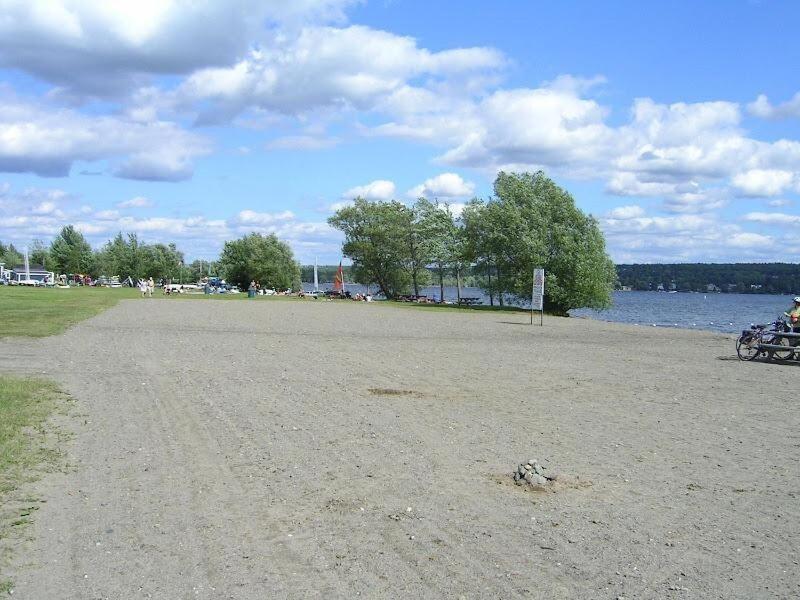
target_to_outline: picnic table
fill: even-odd
[[[458,300],[459,305],[467,306],[471,306],[480,305],[482,302],[480,298],[476,297],[463,297]]]

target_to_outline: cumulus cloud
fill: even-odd
[[[389,201],[395,196],[396,186],[392,181],[386,180],[376,180],[364,185],[358,186],[351,188],[343,193],[342,197],[348,200],[359,197],[369,200],[378,201]]]
[[[743,260],[769,260],[778,244],[776,238],[767,234],[744,230],[737,224],[723,221],[715,215],[641,216],[627,219],[615,218],[604,218],[599,221],[606,236],[612,256],[617,262],[697,262]]]
[[[238,213],[232,221],[232,223],[238,226],[258,226],[271,225],[275,223],[293,220],[296,216],[290,211],[284,211],[277,213],[263,213],[250,210],[243,210]]]
[[[505,90],[495,92],[475,106],[467,116],[474,126],[464,128],[458,143],[438,158],[443,163],[468,167],[502,166],[509,164],[525,164],[537,166],[570,165],[580,166],[597,164],[610,152],[616,143],[613,130],[603,123],[608,111],[594,100],[581,98],[572,89],[545,88]]]
[[[139,196],[123,201],[117,203],[116,206],[121,209],[136,208],[149,208],[154,206],[153,201],[145,197]]]
[[[737,189],[741,195],[752,197],[769,197],[779,195],[783,193],[789,189],[795,179],[794,173],[790,171],[774,169],[754,169],[742,173],[736,174],[733,178],[733,184]]]
[[[242,55],[252,43],[264,37],[264,22],[277,26],[296,26],[308,21],[343,20],[343,11],[354,0],[303,0],[288,2],[277,0],[211,0],[200,3],[180,0],[141,0],[134,3],[123,0],[3,0],[0,24],[0,66],[21,69],[65,88],[68,94],[108,95],[120,92],[143,82],[143,78],[150,75],[187,74],[204,67],[228,65]]]
[[[51,201],[44,201],[33,207],[32,206],[31,212],[36,215],[48,215],[52,214],[56,212],[57,208],[55,203]]]
[[[465,181],[461,176],[455,173],[443,173],[432,178],[427,179],[422,183],[412,188],[407,195],[412,198],[418,198],[422,197],[433,198],[461,198],[470,196],[474,193],[475,185],[471,182]]]
[[[93,216],[97,219],[102,221],[115,220],[120,217],[120,213],[115,210],[102,210],[104,211],[99,211]]]
[[[266,148],[272,150],[320,150],[334,147],[339,143],[339,139],[334,137],[318,137],[307,135],[299,135],[297,136],[287,136],[275,139],[266,144]]]
[[[111,116],[91,117],[73,110],[58,109],[32,102],[27,103],[15,97],[0,95],[0,172],[31,172],[44,177],[67,176],[74,162],[81,160],[86,161],[111,160],[113,164],[112,171],[116,176],[132,179],[171,181],[187,179],[192,176],[192,159],[208,152],[211,147],[204,137],[188,132],[171,122],[135,123]]]
[[[741,106],[725,101],[661,104],[645,97],[633,101],[628,121],[615,126],[609,124],[609,109],[586,94],[604,82],[602,78],[586,81],[563,77],[539,87],[496,91],[476,100],[437,97],[437,102],[428,101],[428,93],[399,89],[385,110],[395,112],[390,120],[371,128],[370,134],[408,138],[446,147],[438,159],[440,163],[478,169],[493,174],[498,170],[533,170],[541,168],[555,174],[575,179],[606,180],[606,190],[614,195],[661,198],[664,211],[676,213],[699,213],[713,211],[727,204],[732,195],[769,195],[797,189],[797,175],[800,171],[800,142],[784,139],[766,143],[748,136],[741,126]]]
[[[759,223],[769,225],[800,225],[800,215],[794,215],[783,213],[749,212],[742,218],[746,221]]]
[[[771,104],[767,96],[762,94],[758,96],[756,100],[747,106],[749,112],[755,116],[765,119],[776,120],[790,118],[800,118],[800,91],[789,100],[783,103],[776,105]]]
[[[645,213],[644,209],[637,205],[628,205],[614,208],[608,213],[608,219],[621,220],[644,217]]]
[[[488,48],[459,48],[435,52],[418,47],[415,39],[356,25],[344,28],[324,27],[305,27],[297,34],[275,36],[268,48],[255,50],[233,66],[202,69],[195,72],[181,85],[175,95],[176,103],[189,106],[201,101],[206,107],[198,121],[205,123],[230,119],[250,106],[285,115],[301,115],[310,111],[333,107],[370,110],[392,94],[406,88],[409,80],[422,76],[433,78],[456,78],[463,75],[501,68],[505,61],[498,51]]]

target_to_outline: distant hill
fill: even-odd
[[[769,294],[787,294],[800,293],[800,265],[784,263],[744,263],[726,264],[704,263],[689,263],[685,264],[617,264],[618,286],[638,290],[666,290],[709,292]]]
[[[683,263],[679,264],[617,264],[618,289],[627,288],[634,290],[655,291],[660,289],[682,291],[767,294],[800,294],[800,264],[778,263],[743,263],[727,264],[705,263]],[[484,275],[477,269],[468,269],[462,279],[462,285],[480,286]],[[319,265],[318,272],[320,283],[331,283],[339,265]],[[313,265],[301,266],[302,282],[313,282]],[[352,281],[351,268],[345,265],[343,269],[346,281]],[[455,285],[455,277],[449,276],[445,278],[445,285]],[[430,282],[434,285],[438,284],[437,274],[431,273]]]

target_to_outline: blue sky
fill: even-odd
[[[598,218],[617,262],[730,261],[800,261],[800,48],[796,33],[800,7],[796,2],[527,2],[513,1],[442,3],[408,1],[298,0],[294,2],[232,0],[197,3],[174,0],[38,1],[3,0],[0,39],[0,240],[23,246],[38,238],[46,242],[65,224],[74,223],[96,247],[120,231],[136,232],[147,241],[175,241],[189,258],[215,258],[223,242],[251,231],[274,233],[291,244],[301,262],[338,261],[341,237],[326,225],[326,218],[355,195],[411,202],[416,195],[437,198],[457,209],[473,196],[488,198],[496,171],[542,169],[573,193],[580,207]]]

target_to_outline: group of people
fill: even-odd
[[[138,287],[143,297],[152,297],[155,286],[154,280],[151,276],[148,280],[140,279],[138,281]]]

